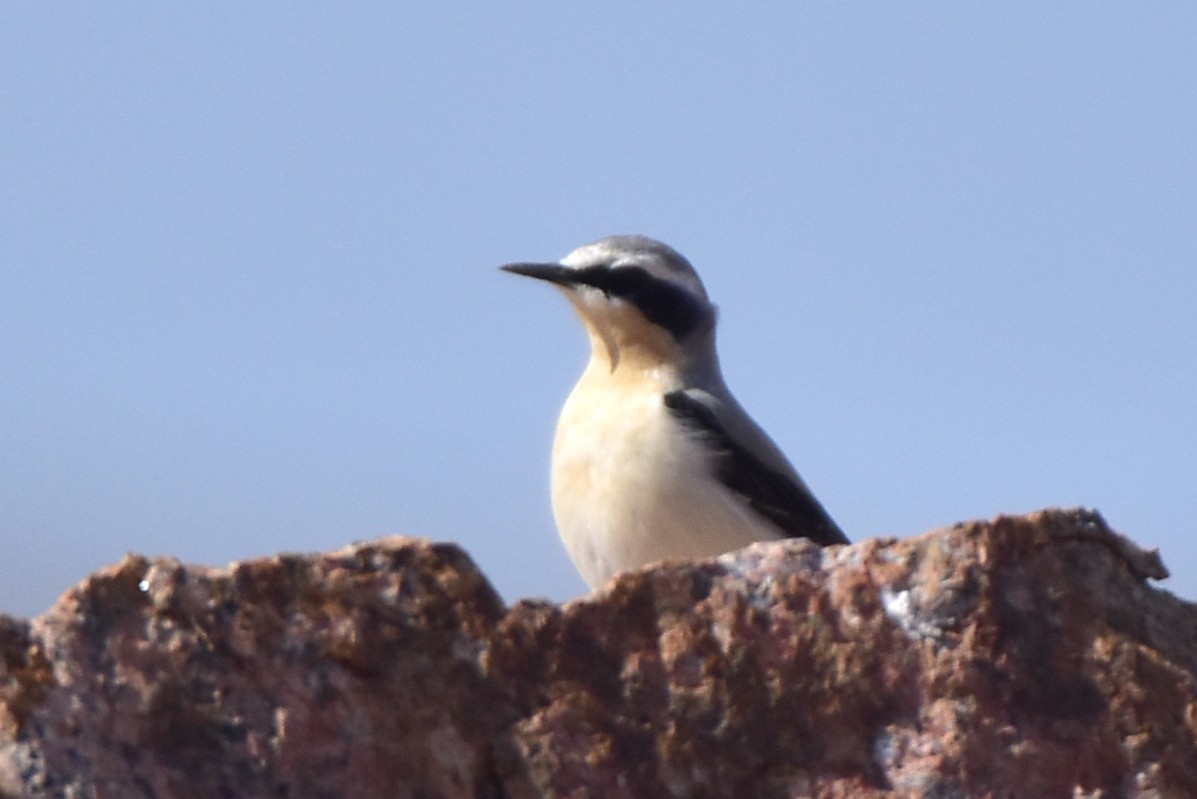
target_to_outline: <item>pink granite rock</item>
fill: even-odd
[[[132,557],[85,580],[43,616],[27,622],[0,616],[0,796],[41,797],[737,797],[1197,797],[1197,608],[1146,584],[1166,574],[1157,558],[1110,532],[1096,513],[1053,511],[955,526],[906,540],[874,540],[822,550],[802,541],[759,544],[712,561],[669,564],[619,577],[603,591],[563,606],[523,601],[508,610],[459,548],[412,539],[388,538],[325,555],[280,557],[211,569]]]

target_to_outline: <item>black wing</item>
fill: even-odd
[[[711,409],[683,390],[675,390],[664,395],[665,406],[682,422],[701,434],[710,445],[715,461],[715,476],[757,512],[775,524],[789,537],[805,537],[820,545],[849,543],[848,539],[810,492],[783,474],[769,467],[730,437],[726,429]]]

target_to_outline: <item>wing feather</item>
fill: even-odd
[[[710,448],[714,461],[714,475],[754,510],[780,528],[787,537],[805,537],[820,545],[849,543],[847,537],[806,487],[766,464],[733,438],[714,410],[684,388],[664,394],[664,404],[675,417],[701,435]]]

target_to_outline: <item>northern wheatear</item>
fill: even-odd
[[[776,445],[737,403],[723,381],[715,348],[716,311],[691,263],[667,245],[641,236],[614,236],[585,245],[556,263],[514,263],[500,267],[506,271],[547,281],[559,287],[573,305],[588,334],[592,350],[590,362],[562,409],[553,446],[551,473],[552,508],[562,540],[574,564],[592,589],[616,573],[666,559],[711,557],[762,540],[803,536],[820,545],[849,543],[844,534],[817,501]]]

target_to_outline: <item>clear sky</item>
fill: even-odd
[[[212,564],[278,552],[323,550],[393,532],[461,542],[506,597],[571,598],[584,590],[557,541],[548,501],[548,458],[556,413],[585,362],[585,340],[564,300],[549,288],[496,271],[504,261],[556,259],[581,243],[612,233],[644,233],[672,243],[696,265],[721,312],[720,352],[728,381],[852,538],[912,535],[942,524],[1057,505],[1096,506],[1114,527],[1163,554],[1174,593],[1197,599],[1197,92],[1197,3],[686,4],[297,4],[3,4],[0,24],[0,609],[37,614],[83,575],[132,551]]]

